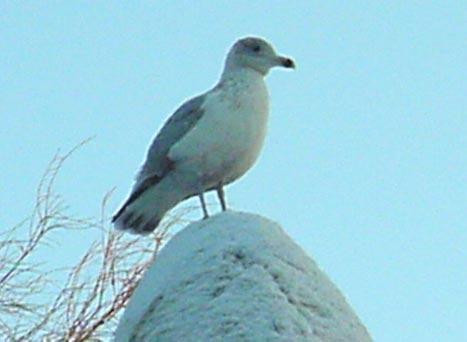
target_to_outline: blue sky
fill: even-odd
[[[109,205],[115,209],[125,197],[152,137],[165,119],[185,99],[206,90],[218,80],[227,48],[238,38],[251,34],[267,37],[281,53],[294,57],[299,68],[294,72],[274,70],[267,79],[271,96],[271,116],[267,141],[259,162],[245,177],[227,189],[227,198],[231,208],[260,214],[281,223],[290,235],[315,259],[341,289],[377,341],[466,341],[467,305],[467,3],[463,1],[274,1],[199,1],[105,2],[0,2],[0,155],[1,167],[0,216],[2,227],[12,226],[31,211],[36,185],[45,167],[58,148],[68,149],[87,137],[97,136],[68,161],[58,181],[58,188],[70,206],[69,212],[83,216],[98,215],[102,196],[113,187],[117,187]],[[66,237],[57,248],[62,258],[71,260],[87,247],[89,236],[74,236],[72,240]]]

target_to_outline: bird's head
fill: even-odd
[[[228,68],[243,67],[250,68],[255,70],[263,75],[267,74],[271,68],[278,66],[288,68],[295,68],[295,64],[293,60],[287,57],[278,55],[270,44],[261,38],[253,37],[248,37],[239,40],[233,45],[228,54],[226,62],[226,67]]]

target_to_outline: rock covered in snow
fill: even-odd
[[[139,341],[329,341],[371,341],[369,334],[338,290],[310,257],[288,237],[279,225],[256,215],[242,213],[224,212],[209,219],[189,225],[168,242],[137,288],[119,324],[116,334],[116,342]]]

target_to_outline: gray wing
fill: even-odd
[[[136,178],[137,183],[136,186],[147,178],[156,176],[161,179],[170,169],[172,163],[167,156],[170,148],[191,130],[203,115],[204,111],[202,107],[206,96],[202,94],[187,101],[177,109],[173,115],[168,119],[152,143],[148,151],[146,160]]]
[[[124,212],[127,207],[149,188],[156,184],[169,172],[174,163],[167,157],[170,148],[192,129],[202,116],[204,112],[202,106],[205,100],[205,95],[200,95],[186,102],[176,110],[174,114],[168,119],[152,143],[147,154],[147,158],[137,176],[136,181],[130,196],[120,209],[113,217],[112,222],[115,222]],[[131,215],[126,218],[131,220]]]

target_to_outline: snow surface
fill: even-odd
[[[338,290],[310,257],[286,235],[279,225],[259,216],[245,213],[225,212],[203,221],[191,224],[172,238],[163,249],[138,286],[116,330],[116,342],[139,341],[347,341],[371,341],[369,334]]]

